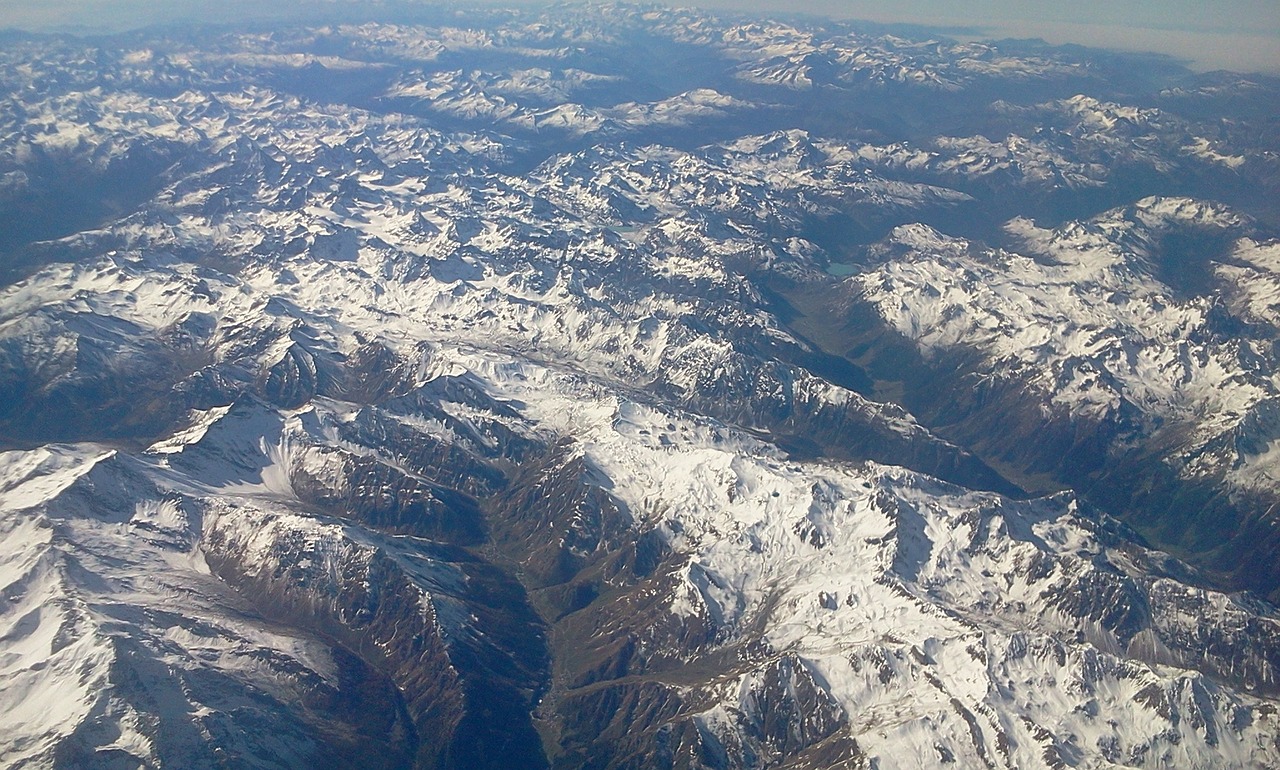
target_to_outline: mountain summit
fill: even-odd
[[[406,23],[167,27],[100,38],[11,34],[0,41],[0,760],[4,768],[793,768],[1254,768],[1280,765],[1280,534],[1280,208],[1279,83],[1076,48],[920,39],[832,23],[788,23],[628,5],[421,11]]]

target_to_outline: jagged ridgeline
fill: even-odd
[[[400,9],[395,20],[341,17],[241,28],[176,26],[104,37],[3,35],[0,55],[0,768],[553,768],[557,770],[991,767],[1259,768],[1280,766],[1280,534],[1280,239],[1280,82],[1261,76],[1195,75],[1170,62],[1025,43],[964,43],[886,28],[751,19],[627,5],[510,10]]]

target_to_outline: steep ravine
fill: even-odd
[[[1274,600],[1280,596],[1280,561],[1271,556],[1280,550],[1280,533],[1269,523],[1280,500],[1266,490],[1227,491],[1219,478],[1185,478],[1163,462],[1159,436],[1144,439],[1136,422],[1092,420],[1045,412],[1043,396],[1017,381],[980,374],[980,361],[973,352],[958,348],[923,358],[914,342],[887,326],[870,309],[850,302],[848,292],[833,281],[808,283],[778,282],[779,294],[797,311],[791,321],[802,335],[825,353],[849,362],[875,381],[871,397],[900,405],[932,433],[963,448],[1021,488],[1039,494],[1068,489],[1128,524],[1151,543],[1205,570],[1205,579],[1233,590],[1251,590]]]

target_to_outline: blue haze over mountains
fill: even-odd
[[[1280,765],[1280,79],[1186,67],[1171,58],[1016,39],[988,43],[936,5],[810,7],[870,23],[620,4],[505,8],[337,3],[169,5],[104,3],[5,7],[9,24],[111,24],[124,31],[0,33],[0,768],[162,767],[699,770],[1138,767],[1242,770]],[[1262,6],[1221,6],[1211,26],[1191,5],[1166,4],[1161,18],[1115,3],[1070,17],[1036,4],[1037,23],[1197,36],[1274,32]],[[950,37],[910,24],[946,23]]]
[[[1270,0],[1226,0],[1212,4],[1190,0],[1061,3],[1048,1],[986,0],[959,3],[942,0],[908,0],[904,2],[820,0],[781,4],[768,0],[708,0],[697,5],[709,8],[775,14],[804,14],[946,28],[982,37],[1041,37],[1053,43],[1073,43],[1128,50],[1147,50],[1189,61],[1199,68],[1280,73],[1280,6]],[[331,0],[324,2],[289,0],[267,4],[245,0],[210,3],[185,0],[13,0],[0,9],[0,25],[24,28],[115,29],[187,19],[224,23],[256,18],[315,18],[330,14],[390,18],[433,3],[368,2],[360,0]]]

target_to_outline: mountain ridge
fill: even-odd
[[[0,45],[9,95],[0,106],[0,212],[12,221],[64,194],[71,168],[87,194],[131,181],[126,211],[59,212],[15,236],[0,300],[0,523],[0,668],[0,765],[314,766],[626,768],[1256,766],[1280,763],[1276,710],[1280,615],[1263,596],[1276,590],[1274,534],[1275,220],[1230,201],[1275,185],[1257,116],[1224,122],[1199,77],[1133,69],[1120,89],[1106,87],[1108,62],[1083,52],[873,36],[840,25],[757,23],[688,11],[622,6],[467,15],[437,24],[294,26],[200,37],[154,29],[111,40]],[[654,70],[628,76],[624,53],[648,46]],[[1223,196],[1177,194],[1193,183]]]

